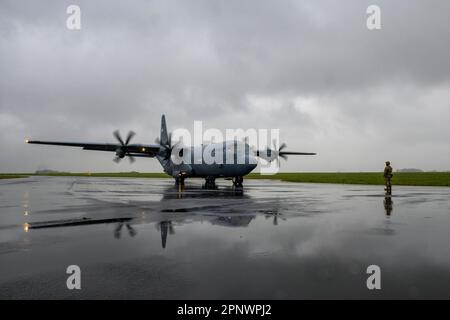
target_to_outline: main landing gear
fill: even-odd
[[[243,182],[244,180],[242,176],[237,176],[232,179],[233,185],[236,188],[243,188]]]
[[[209,176],[205,178],[205,183],[203,187],[205,188],[203,189],[216,189],[217,187],[217,186],[215,182],[215,177],[211,176]]]
[[[211,176],[207,176],[205,179],[205,184],[203,185],[203,189],[217,189],[217,185],[215,181],[217,177]],[[232,178],[233,187],[237,189],[241,189],[243,188],[243,184],[244,178],[241,176],[237,176]],[[180,175],[175,178],[175,185],[178,186],[184,186],[184,178],[186,178],[182,175]]]

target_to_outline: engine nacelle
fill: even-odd
[[[124,149],[122,148],[117,148],[116,151],[116,156],[120,158],[124,158],[126,153]]]

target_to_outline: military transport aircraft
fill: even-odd
[[[161,125],[160,138],[155,140],[156,144],[129,144],[135,133],[131,130],[124,141],[117,129],[113,134],[119,143],[90,143],[68,142],[45,141],[25,140],[26,143],[33,144],[54,145],[61,146],[80,147],[84,150],[104,151],[115,152],[116,156],[113,161],[118,162],[125,157],[129,158],[130,162],[135,162],[134,157],[147,157],[151,158],[156,157],[163,168],[164,172],[173,177],[177,185],[184,184],[184,179],[191,177],[199,177],[206,179],[205,188],[215,188],[215,178],[222,178],[231,179],[235,187],[242,187],[243,181],[243,177],[251,172],[257,165],[256,157],[258,157],[270,162],[275,160],[279,163],[279,158],[287,159],[287,155],[315,155],[315,153],[295,152],[285,151],[286,144],[284,143],[278,148],[273,149],[268,148],[262,151],[252,149],[247,142],[233,141],[227,141],[219,143],[214,146],[208,145],[185,147],[179,147],[178,144],[172,144],[172,135],[167,132],[165,116],[162,114]],[[246,160],[242,164],[237,162],[220,164],[216,163],[209,164],[202,160],[199,162],[192,161],[188,163],[183,162],[179,163],[173,161],[172,156],[173,151],[177,152],[181,158],[184,152],[189,152],[193,156],[199,151],[201,155],[206,147],[209,147],[213,150],[223,150],[224,155],[228,152],[236,150],[236,154],[241,150],[246,153],[241,155]],[[240,149],[236,146],[241,143]],[[200,147],[202,150],[195,150]],[[233,159],[237,159],[237,154]]]

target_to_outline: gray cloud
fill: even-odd
[[[282,139],[293,149],[319,151],[319,157],[292,159],[283,166],[283,170],[377,170],[385,159],[391,159],[396,166],[448,170],[450,155],[448,139],[450,114],[450,60],[448,40],[450,36],[450,3],[446,1],[377,1],[382,11],[382,30],[368,31],[365,24],[367,7],[372,1],[177,1],[156,1],[76,1],[82,9],[82,31],[70,31],[65,28],[66,8],[73,1],[2,1],[0,7],[0,143],[5,151],[0,155],[1,171],[25,171],[43,167],[65,170],[159,170],[155,161],[141,160],[132,167],[124,162],[119,167],[111,162],[112,155],[65,149],[26,146],[20,143],[26,137],[63,140],[112,141],[111,132],[117,128],[139,132],[135,142],[152,142],[159,130],[159,118],[162,112],[167,114],[170,127],[192,127],[193,120],[203,120],[206,126],[223,128],[280,127]]]

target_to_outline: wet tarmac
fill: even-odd
[[[35,299],[257,299],[364,298],[450,298],[450,189],[433,187],[395,187],[392,198],[385,198],[381,186],[302,184],[265,180],[246,180],[243,192],[232,190],[230,181],[220,181],[218,190],[203,190],[200,180],[189,180],[183,190],[175,188],[170,179],[131,179],[52,177],[33,177],[25,179],[0,180],[0,299],[30,298]],[[81,290],[68,290],[66,269],[70,264],[81,267]],[[367,290],[367,268],[370,264],[381,267],[381,290]]]

